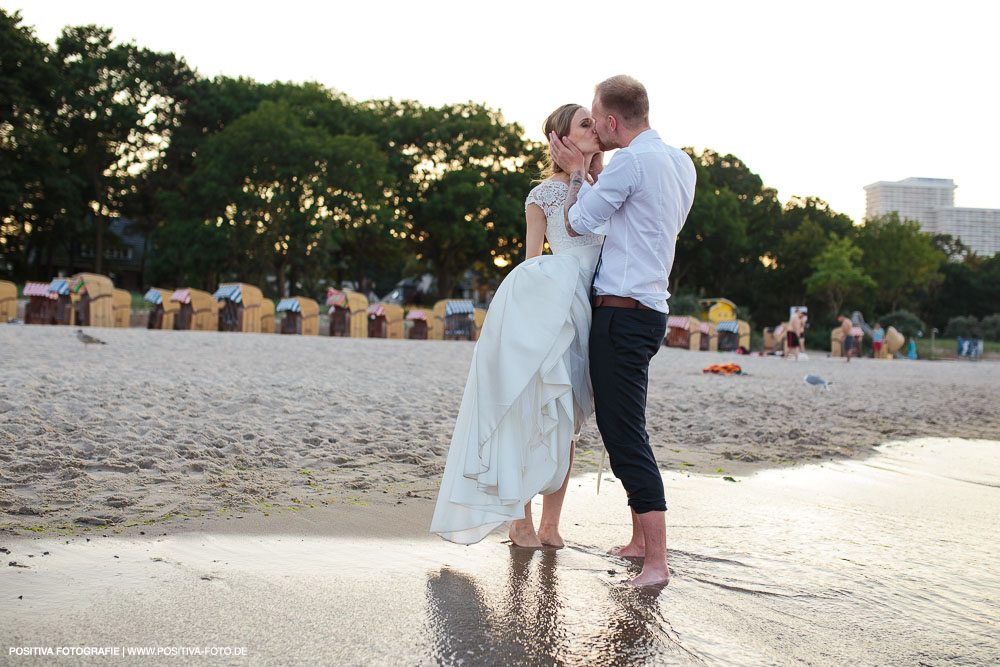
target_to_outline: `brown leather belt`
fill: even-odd
[[[606,295],[598,295],[593,298],[593,308],[606,307],[626,308],[630,309],[653,310],[632,298]]]

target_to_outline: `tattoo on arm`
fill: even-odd
[[[567,233],[571,237],[578,237],[583,235],[576,232],[569,223],[568,214],[569,209],[577,202],[579,192],[585,180],[586,174],[582,169],[573,172],[570,177],[569,190],[564,206],[564,222]]]

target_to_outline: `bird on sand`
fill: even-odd
[[[807,374],[804,378],[804,382],[812,386],[822,387],[829,392],[828,382],[821,377],[816,375],[811,374]]]
[[[79,340],[86,345],[95,344],[99,344],[103,345],[107,343],[89,335],[85,333],[80,329],[77,329],[76,335]]]

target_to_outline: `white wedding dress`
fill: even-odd
[[[601,235],[568,236],[563,223],[563,206],[569,186],[549,179],[530,191],[525,206],[537,204],[547,216],[546,235],[553,254],[529,259],[513,269],[500,286],[490,306],[473,358],[456,424],[430,530],[448,540],[463,544],[476,543],[504,522],[524,518],[524,504],[536,495],[558,491],[568,473],[571,442],[593,410],[588,358],[589,333],[591,322],[590,287],[603,240]]]

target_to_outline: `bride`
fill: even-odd
[[[543,179],[526,198],[526,261],[514,268],[501,284],[491,304],[475,351],[457,420],[430,530],[455,543],[471,544],[479,541],[501,524],[511,520],[509,536],[514,544],[528,547],[563,546],[558,527],[577,436],[593,409],[588,360],[588,343],[591,320],[590,288],[604,238],[593,234],[570,238],[565,229],[563,211],[570,177],[549,159],[543,172]],[[584,154],[590,177],[596,179],[604,164],[590,110],[569,103],[555,110],[544,123],[544,135],[568,136]],[[538,493],[544,494],[542,516],[537,533],[531,515],[531,499]],[[543,241],[547,239],[553,255],[542,257]]]

